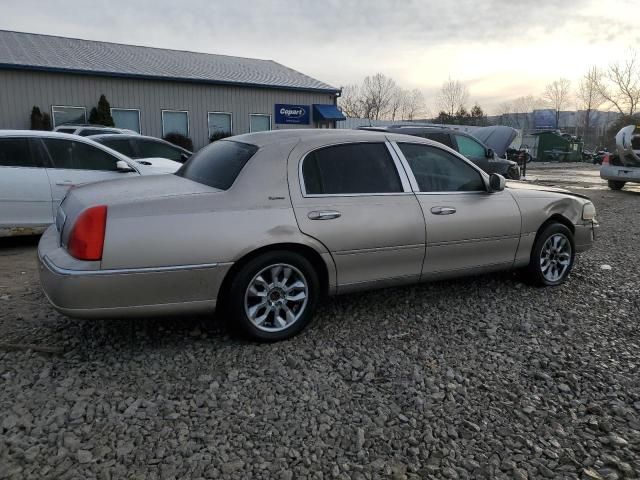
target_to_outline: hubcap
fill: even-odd
[[[250,282],[245,294],[245,311],[248,318],[258,329],[269,332],[277,332],[290,327],[301,317],[307,304],[308,290],[306,278],[297,268],[287,264],[275,264],[262,269]]]
[[[566,273],[570,265],[572,249],[569,239],[563,234],[558,233],[549,237],[543,245],[540,256],[540,266],[543,277],[548,281],[555,282],[561,279]]]

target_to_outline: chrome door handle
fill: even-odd
[[[432,214],[441,215],[450,215],[456,213],[456,209],[453,207],[444,207],[439,206],[431,208],[431,212]]]
[[[337,211],[313,211],[308,213],[308,218],[312,220],[328,220],[337,218],[341,216],[341,213]]]
[[[74,186],[73,182],[66,180],[68,181],[56,182],[57,187],[58,186]]]

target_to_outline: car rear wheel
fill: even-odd
[[[608,187],[613,190],[621,190],[624,186],[626,182],[622,181],[610,180],[608,180]]]
[[[532,283],[542,286],[554,286],[563,283],[572,269],[575,257],[575,247],[572,233],[566,226],[559,223],[550,223],[540,232],[532,250],[530,263],[527,269],[527,276]]]
[[[311,322],[319,299],[320,288],[318,276],[310,262],[304,257],[294,252],[282,251],[272,251],[256,257],[240,268],[233,278],[229,290],[228,311],[232,320],[246,334],[261,341],[277,341],[292,337],[298,333]]]

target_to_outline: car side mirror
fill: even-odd
[[[486,153],[486,158],[493,158],[494,156],[494,152],[491,148],[487,148]]]
[[[116,166],[117,171],[122,173],[133,172],[135,171],[128,163],[122,160],[118,160],[120,161],[117,161]]]
[[[489,178],[489,192],[491,193],[503,191],[505,187],[506,181],[504,177],[500,174],[492,173]]]
[[[185,163],[190,157],[191,156],[185,153],[181,153],[180,157],[180,161],[183,163]]]

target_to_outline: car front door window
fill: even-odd
[[[413,173],[421,192],[462,192],[485,191],[485,185],[481,175],[477,170],[452,154],[436,147],[421,144],[403,143],[397,143],[406,159]]]
[[[484,147],[480,143],[469,137],[462,135],[455,135],[456,142],[458,146],[458,151],[467,158],[471,160],[478,161],[486,159],[486,151]]]
[[[117,158],[98,148],[82,142],[74,141],[63,139],[45,138],[44,142],[51,158],[54,168],[61,169],[88,170],[113,171],[117,171]]]

